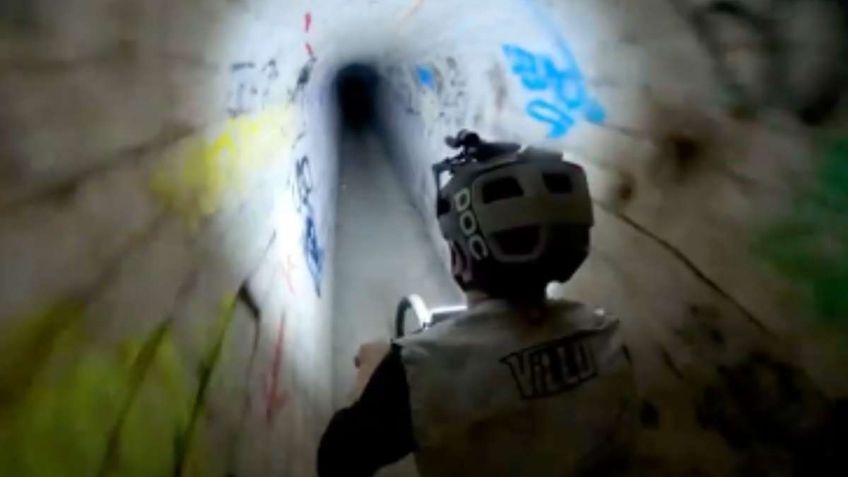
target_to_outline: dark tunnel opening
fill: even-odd
[[[335,74],[330,86],[333,92],[336,117],[336,138],[341,164],[341,173],[343,177],[350,172],[350,167],[368,169],[388,167],[395,180],[400,180],[399,172],[406,167],[405,139],[391,117],[397,105],[390,104],[397,99],[392,95],[390,83],[379,72],[375,64],[365,61],[355,61],[343,65]],[[414,201],[408,190],[407,200]]]
[[[380,87],[380,77],[375,67],[364,63],[352,63],[341,68],[334,79],[334,86],[337,102],[338,111],[342,133],[349,132],[360,132],[373,131],[378,128],[377,107],[378,95]]]

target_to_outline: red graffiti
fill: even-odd
[[[265,399],[266,403],[265,414],[266,422],[269,426],[273,421],[278,411],[282,409],[288,402],[288,397],[286,392],[280,389],[280,375],[282,364],[282,357],[285,333],[284,320],[280,320],[278,335],[275,343],[271,368],[265,378]]]
[[[305,33],[309,33],[311,27],[312,21],[312,17],[311,12],[307,12],[304,17],[304,29]],[[308,40],[307,40],[304,45],[307,53],[311,59],[315,58],[314,50]]]
[[[295,294],[295,290],[294,283],[292,278],[292,274],[296,269],[296,264],[292,255],[288,254],[286,258],[284,263],[281,259],[280,266],[281,270],[288,289],[291,293]]]

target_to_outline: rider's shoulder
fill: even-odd
[[[570,320],[579,322],[586,327],[599,330],[618,327],[619,319],[615,314],[604,308],[569,300],[558,299],[548,301],[549,308],[560,314]]]

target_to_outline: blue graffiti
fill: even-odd
[[[588,94],[584,79],[570,50],[564,45],[559,45],[562,55],[560,67],[550,55],[532,53],[518,46],[506,44],[502,47],[512,72],[518,76],[522,85],[526,90],[537,93],[537,97],[529,101],[526,107],[527,114],[534,119],[550,126],[548,137],[559,138],[568,133],[575,123],[575,117],[581,117],[590,123],[601,124],[605,119],[605,112],[595,99]]]
[[[419,83],[423,86],[428,88],[432,90],[436,88],[435,79],[432,71],[429,67],[421,66],[416,66],[415,70]]]
[[[295,193],[297,201],[297,209],[304,219],[304,229],[302,239],[303,254],[313,282],[317,296],[321,296],[321,289],[325,252],[319,241],[314,209],[311,199],[313,188],[313,183],[310,164],[308,157],[304,156],[296,162],[295,173],[296,178],[295,187]]]

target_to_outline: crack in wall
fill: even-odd
[[[678,248],[658,235],[650,231],[637,222],[623,214],[615,211],[604,204],[596,202],[597,206],[606,213],[627,225],[635,231],[649,239],[670,254],[706,286],[733,306],[737,311],[760,331],[774,338],[774,333],[759,320],[756,315],[698,267],[695,263]]]

